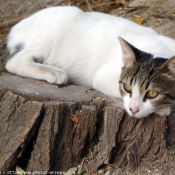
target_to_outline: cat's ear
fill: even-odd
[[[172,74],[174,77],[175,75],[175,56],[171,58],[166,61],[161,67],[162,70],[164,70],[164,72],[168,73],[168,72]]]
[[[118,38],[121,46],[122,52],[122,56],[123,66],[125,67],[129,67],[133,66],[133,65],[136,61],[135,54],[131,47],[130,47],[129,43],[128,43],[123,39],[120,37]]]

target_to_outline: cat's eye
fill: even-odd
[[[154,98],[157,97],[159,93],[156,91],[151,91],[153,90],[149,91],[148,91],[146,95],[146,97],[152,99],[150,98]]]
[[[132,89],[130,85],[125,83],[123,85],[125,91],[129,93],[133,92],[132,91]]]

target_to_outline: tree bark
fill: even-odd
[[[31,172],[35,172],[35,174],[47,173],[53,171],[62,171],[78,165],[84,159],[90,173],[96,172],[97,170],[110,164],[114,165],[116,169],[120,168],[126,171],[134,171],[145,161],[149,163],[167,156],[167,151],[175,146],[174,131],[175,121],[173,115],[170,117],[160,117],[154,114],[144,119],[137,119],[129,117],[122,109],[118,108],[110,98],[88,87],[77,86],[73,85],[62,87],[35,80],[28,78],[24,78],[6,73],[3,73],[0,77],[0,170],[5,174],[9,174],[8,171],[13,171],[17,165],[21,167],[26,171]]]

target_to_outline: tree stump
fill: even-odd
[[[111,164],[115,165],[113,170],[120,168],[127,172],[131,171],[134,172],[143,162],[147,162],[151,163],[158,159],[164,161],[168,159],[168,150],[173,149],[175,141],[175,128],[175,120],[173,116],[169,117],[160,117],[154,114],[144,119],[137,119],[129,117],[122,109],[118,108],[114,102],[108,97],[88,87],[78,86],[73,85],[61,87],[44,82],[35,80],[28,78],[24,78],[7,73],[3,73],[0,77],[0,169],[2,174],[8,174],[14,171],[16,165],[22,167],[25,171],[32,172],[36,174],[45,174],[58,171],[65,171],[72,167],[76,166],[84,160],[87,168],[91,174],[101,168]]]

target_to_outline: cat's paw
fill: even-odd
[[[49,74],[46,76],[46,80],[48,83],[61,85],[62,84],[66,84],[67,82],[67,77],[66,73],[62,70],[60,70],[54,69],[56,70],[51,70]]]

